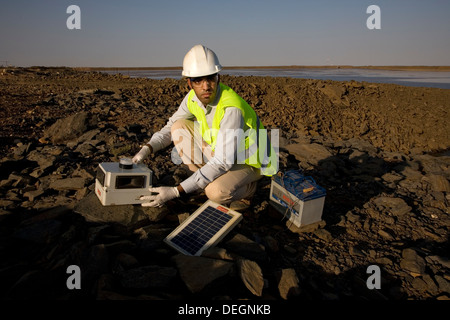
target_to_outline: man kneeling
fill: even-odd
[[[180,157],[194,174],[175,187],[162,186],[150,189],[158,195],[142,197],[147,201],[142,206],[158,206],[185,193],[191,193],[199,189],[204,189],[206,196],[212,201],[238,209],[244,203],[249,201],[256,191],[257,182],[263,175],[270,176],[278,171],[278,157],[269,140],[265,129],[252,107],[230,88],[221,83],[219,72],[222,68],[215,53],[202,45],[195,45],[184,57],[182,75],[186,78],[190,90],[181,103],[178,109],[169,119],[166,125],[151,137],[150,141],[133,157],[133,162],[140,163],[151,154],[169,146],[173,142]]]

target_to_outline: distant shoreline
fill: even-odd
[[[336,66],[301,66],[293,65],[291,66],[229,66],[223,67],[224,70],[237,69],[363,69],[380,70],[403,71],[439,71],[450,72],[450,66],[352,66],[348,65]],[[73,69],[84,71],[95,71],[118,70],[181,70],[183,67],[73,67]]]

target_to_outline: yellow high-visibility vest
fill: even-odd
[[[241,110],[245,123],[249,128],[244,134],[245,140],[239,144],[241,148],[238,153],[244,151],[245,155],[245,163],[261,170],[262,175],[271,176],[277,173],[278,169],[278,158],[270,142],[267,132],[252,107],[235,92],[230,88],[220,83],[221,96],[216,108],[212,124],[212,128],[209,128],[204,111],[193,98],[195,94],[194,89],[189,92],[187,105],[189,110],[197,119],[199,132],[204,141],[208,143],[214,151],[216,144],[221,120],[223,119],[226,107],[235,107]]]

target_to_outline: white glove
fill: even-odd
[[[178,187],[151,187],[150,186],[149,191],[155,193],[159,193],[156,195],[144,196],[140,197],[140,200],[150,200],[151,202],[142,203],[141,205],[145,207],[160,207],[166,202],[175,198],[181,197],[177,188]]]
[[[150,148],[147,146],[143,146],[140,151],[132,158],[132,162],[138,164],[138,163],[142,163],[144,159],[146,159],[150,154]]]

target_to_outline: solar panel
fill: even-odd
[[[205,250],[216,245],[233,228],[241,221],[242,217],[240,213],[223,206],[210,200],[208,200],[185,221],[164,239],[166,243],[183,254],[195,256],[199,256]]]

